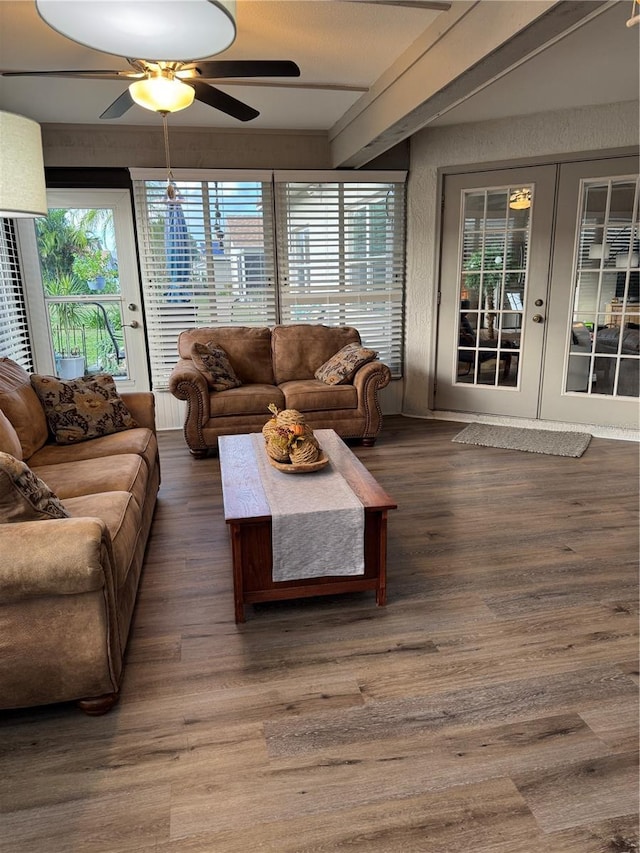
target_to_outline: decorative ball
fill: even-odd
[[[292,409],[286,409],[279,412],[276,417],[277,425],[283,427],[291,427],[298,424],[305,424],[305,417],[299,411]]]
[[[289,453],[289,458],[292,464],[307,464],[315,462],[319,457],[320,453],[318,448],[317,441],[308,438],[304,438],[300,441],[295,442]]]

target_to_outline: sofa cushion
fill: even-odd
[[[238,387],[242,384],[235,373],[225,350],[212,340],[203,345],[197,341],[192,345],[191,357],[195,365],[206,377],[209,388],[216,391],[222,391]]]
[[[144,460],[139,456],[132,454],[121,454],[115,456],[68,462],[64,464],[39,466],[34,468],[34,472],[65,502],[68,498],[103,492],[120,491],[132,492],[141,508],[144,504],[149,473]]]
[[[272,357],[276,384],[299,379],[313,379],[315,371],[347,343],[360,343],[360,336],[355,328],[346,326],[332,327],[316,324],[277,325],[272,332]]]
[[[124,491],[110,491],[108,492],[80,496],[68,499],[65,505],[72,517],[96,517],[104,522],[110,534],[116,575],[116,588],[118,592],[122,589],[130,566],[136,552],[136,544],[143,526],[141,510],[131,494]]]
[[[28,460],[33,453],[45,444],[49,436],[47,423],[43,408],[37,395],[31,385],[30,376],[23,368],[8,358],[0,358],[0,409],[11,423],[17,433],[22,449],[22,458]]]
[[[36,466],[53,465],[111,456],[122,454],[136,454],[145,459],[149,470],[153,469],[157,459],[158,449],[156,436],[150,429],[139,427],[108,435],[73,445],[60,445],[48,443],[30,458],[29,463],[32,467]]]
[[[17,432],[9,420],[0,409],[0,451],[7,453],[18,459],[22,459],[22,447]]]
[[[352,385],[328,385],[316,379],[296,380],[286,382],[279,386],[285,397],[286,408],[291,408],[302,412],[319,411],[317,412],[350,409],[358,409],[358,394],[356,388]]]
[[[121,431],[137,426],[117,391],[113,377],[108,374],[99,374],[72,380],[63,380],[53,376],[32,375],[31,382],[42,403],[50,430],[58,444],[70,444]]]
[[[69,513],[51,490],[29,467],[26,463],[4,452],[0,452],[0,523],[10,523],[68,517]]]
[[[186,330],[179,335],[178,350],[181,358],[191,358],[191,348],[196,341],[203,344],[213,340],[225,351],[236,375],[243,384],[255,383],[274,385],[274,379],[271,360],[271,330],[267,327],[229,326],[231,327],[205,327]]]
[[[233,415],[245,415],[250,414],[263,415],[266,421],[270,416],[268,405],[273,402],[279,409],[284,407],[284,397],[281,391],[275,385],[257,384],[252,384],[212,394],[210,398],[210,414],[212,418]]]
[[[350,343],[343,347],[315,371],[315,378],[329,385],[337,385],[350,382],[357,371],[361,366],[373,360],[377,355],[376,351],[362,346],[356,343]]]

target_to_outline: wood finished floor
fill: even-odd
[[[130,641],[120,706],[102,718],[87,718],[70,705],[0,713],[0,852],[9,853],[253,853],[630,853],[638,850],[638,445],[594,438],[582,459],[569,459],[451,443],[464,424],[389,417],[376,447],[353,449],[399,505],[388,521],[389,606],[377,609],[372,592],[249,607],[245,625],[234,625],[230,545],[222,515],[218,459],[191,460],[179,432],[160,435],[163,481]]]

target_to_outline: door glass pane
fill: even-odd
[[[565,377],[565,390],[582,394],[639,397],[639,368],[638,339],[640,328],[639,260],[640,246],[638,223],[638,179],[620,178],[588,181],[583,184],[579,233],[577,239],[572,316],[569,332],[568,356]]]
[[[107,372],[118,378],[128,378],[126,353],[122,325],[122,308],[113,212],[110,208],[52,208],[47,217],[36,221],[36,228],[43,286],[54,356],[56,375],[68,379],[99,372]]]
[[[456,383],[495,387],[518,387],[519,381],[522,319],[525,305],[533,187],[529,186],[477,189],[463,193],[463,211],[458,291],[459,300],[457,370]]]

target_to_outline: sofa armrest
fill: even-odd
[[[110,536],[104,523],[98,518],[80,517],[11,523],[0,525],[0,553],[4,556],[0,562],[0,603],[27,598],[81,594],[107,587],[109,599],[114,595],[110,554],[111,550]]]
[[[206,378],[190,359],[180,359],[173,369],[169,379],[169,389],[176,398],[187,402],[185,418],[183,429],[186,443],[191,453],[196,456],[205,456],[208,448],[203,432],[203,426],[210,420],[210,395],[215,392],[210,390]]]
[[[363,439],[372,441],[377,436],[382,427],[382,413],[378,399],[378,391],[388,385],[391,380],[391,372],[387,365],[382,362],[375,360],[363,365],[354,376],[352,382],[358,393],[358,408],[365,416],[365,424],[363,432]]]
[[[200,423],[204,425],[209,419],[210,415],[209,396],[211,392],[206,379],[202,373],[194,364],[191,359],[180,359],[173,369],[169,379],[169,390],[178,399],[187,401],[189,410],[187,417],[198,417]]]
[[[355,374],[352,380],[352,384],[358,389],[359,396],[369,388],[371,392],[375,393],[380,389],[385,387],[391,382],[391,372],[387,365],[377,360],[373,360],[364,364]]]
[[[139,426],[145,427],[156,433],[155,412],[155,395],[151,392],[122,392],[120,395],[130,413]]]

